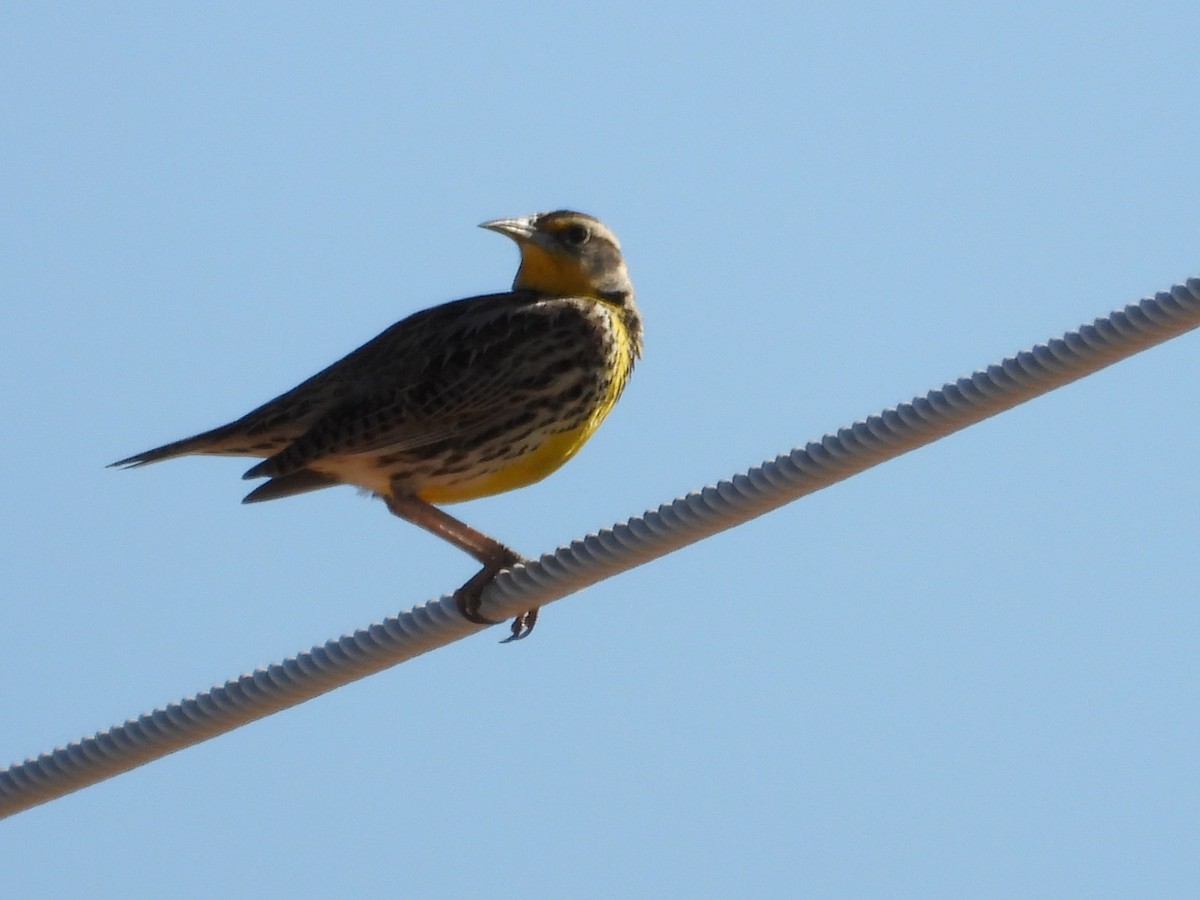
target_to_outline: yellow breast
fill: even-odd
[[[589,416],[577,427],[569,431],[550,434],[528,452],[508,462],[503,468],[482,474],[476,478],[448,485],[429,484],[418,490],[418,496],[430,503],[452,503],[488,496],[531,484],[544,478],[572,458],[594,432],[616,403],[623,389],[633,363],[633,350],[630,336],[619,315],[612,315],[614,346],[612,370],[607,389]]]

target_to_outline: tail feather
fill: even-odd
[[[129,468],[138,467],[164,460],[197,453],[241,455],[252,455],[241,448],[234,449],[221,445],[232,436],[233,431],[229,425],[166,444],[109,464],[109,468]]]
[[[196,438],[188,438],[161,446],[157,448],[122,459],[110,464],[109,468],[129,468],[138,467],[163,460],[190,454],[196,452],[202,445],[198,443]]]
[[[243,503],[253,503],[276,499],[341,484],[337,479],[309,469],[302,469],[270,480],[255,489],[243,499]]]
[[[110,468],[135,468],[168,459],[195,454],[250,456],[274,452],[287,444],[284,442],[248,445],[243,433],[232,425],[226,426],[176,441],[111,463]],[[340,480],[309,469],[302,469],[270,480],[258,487],[244,498],[243,503],[253,503],[276,499],[340,484]],[[245,477],[263,477],[256,465]]]

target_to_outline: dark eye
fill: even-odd
[[[562,230],[561,235],[564,242],[569,245],[574,246],[580,246],[587,242],[590,237],[590,232],[586,227],[580,224],[571,224]]]

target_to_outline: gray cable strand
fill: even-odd
[[[950,384],[838,431],[733,477],[582,539],[499,576],[484,593],[481,613],[498,621],[551,602],[594,583],[746,521],[1103,368],[1140,351],[1200,326],[1200,277],[1191,280]],[[478,631],[457,614],[450,594],[186,699],[13,766],[0,774],[0,817],[11,815],[289,707]]]

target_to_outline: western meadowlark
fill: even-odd
[[[573,457],[616,403],[642,350],[642,323],[618,240],[601,221],[579,212],[561,210],[486,222],[480,226],[512,238],[520,249],[520,265],[511,292],[470,297],[421,311],[404,319],[331,366],[230,424],[123,459],[111,465],[132,467],[190,454],[262,457],[243,477],[269,479],[244,498],[247,504],[344,483],[357,486],[383,498],[392,513],[454,544],[482,563],[483,568],[454,594],[457,607],[467,620],[481,624],[496,624],[478,614],[481,591],[501,571],[523,560],[517,553],[434,506],[495,494],[540,480]],[[536,621],[536,608],[513,620],[511,640],[527,636]]]

